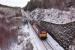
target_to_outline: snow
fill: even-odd
[[[18,41],[19,43],[22,39],[23,41],[20,45],[16,44],[16,43],[11,46],[10,49],[11,50],[23,50],[23,46],[25,49],[27,48],[26,45],[28,42],[29,40],[30,42],[33,46],[34,47],[29,49],[38,50],[42,50],[40,49],[45,50],[46,50],[44,46],[43,45],[43,44],[36,34],[35,33],[33,29],[30,27],[32,26],[30,26],[26,24],[27,25],[20,27],[23,29],[19,30],[19,31],[18,35],[19,33],[18,37]],[[25,33],[30,34],[26,37],[27,36],[23,36],[27,34]],[[22,36],[19,34],[24,34]],[[31,45],[31,47],[32,47],[32,46]],[[40,48],[40,46],[41,46],[41,47]]]
[[[38,35],[37,34],[34,30],[31,24],[28,22],[28,25],[27,23],[24,25],[22,25],[20,30],[18,30],[18,44],[16,43],[12,44],[12,47],[11,45],[10,50],[65,50],[51,37],[48,33],[48,38],[45,40],[44,41],[39,39]],[[26,15],[27,19],[29,17],[27,13]],[[25,15],[24,13],[23,16]],[[46,13],[45,11],[44,13]],[[38,10],[37,9],[37,11],[38,11]],[[23,12],[23,11],[22,10],[22,12]],[[42,14],[43,14],[43,13],[42,12]],[[57,14],[58,14],[58,13],[57,12]],[[28,16],[28,17],[27,18],[27,16]],[[42,17],[43,17],[43,16],[42,15]],[[36,19],[36,18],[35,17],[35,19]]]
[[[45,50],[46,50],[42,42],[38,37],[33,29],[32,29],[31,25],[29,23],[30,28],[31,26],[30,30],[32,31],[30,31],[32,38],[32,44],[33,42],[34,46],[37,46],[38,50],[42,50],[40,49]]]
[[[48,33],[48,39],[46,39],[50,41],[48,41],[51,46],[51,48],[52,46],[54,50],[65,50],[52,38]]]
[[[25,24],[25,25],[20,28],[23,28],[19,31],[18,35],[19,33],[18,37],[18,41],[19,43],[22,39],[23,43],[22,41],[19,45],[17,43],[13,44],[12,45],[10,49],[11,50],[23,50],[23,46],[25,50],[26,49],[27,49],[26,43],[27,44],[28,44],[30,45],[30,48],[32,50],[48,50],[46,49],[51,50],[52,50],[53,47],[53,50],[64,50],[53,38],[49,35],[48,34],[48,39],[44,41],[40,40],[36,33],[30,24],[29,22],[29,24]],[[48,46],[47,42],[48,40],[49,44]],[[27,36],[23,36],[27,34],[28,34]],[[32,44],[31,46],[30,44]],[[22,33],[21,34],[21,32],[22,32]],[[24,35],[21,35],[22,34]],[[51,46],[50,47],[50,45],[51,45]],[[32,47],[33,47],[33,48],[32,49]],[[51,49],[51,47],[52,47],[52,48]]]
[[[68,11],[64,11],[52,8],[50,9],[40,9],[38,8],[34,10],[30,13],[30,17],[34,20],[38,20],[42,21],[40,20],[53,23],[58,24],[64,24],[75,21],[75,8],[70,8],[70,10]]]
[[[34,36],[34,38],[32,38],[32,40],[35,40],[35,44],[33,42],[34,46],[36,45],[37,46],[38,50],[41,50],[42,49],[42,50],[46,50],[47,47],[47,50],[52,50],[52,48],[53,48],[53,50],[65,50],[48,34],[48,36],[46,40],[42,41],[38,38],[38,36],[36,35],[36,32],[33,30],[33,28],[30,28],[31,29],[31,33]],[[49,47],[47,43],[47,40],[50,45]],[[43,45],[46,44],[46,46]],[[32,27],[31,25],[30,27]],[[45,43],[43,44],[43,43]],[[52,46],[50,47],[50,46]],[[51,48],[51,47],[53,47]]]

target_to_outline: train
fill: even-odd
[[[39,34],[40,39],[43,40],[47,39],[47,32],[45,31],[41,31]]]
[[[46,40],[47,38],[47,34],[48,34],[46,30],[42,28],[39,24],[33,24],[33,28],[37,34],[40,39],[42,40]]]

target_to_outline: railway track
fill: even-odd
[[[37,39],[34,39],[39,41],[40,40],[43,43],[43,46],[40,46],[40,47],[44,47],[44,50],[52,50],[52,48],[50,47],[50,44],[47,42],[47,40],[46,41],[44,40],[43,42],[42,40],[39,39],[39,40]],[[29,18],[29,15],[27,14],[23,10],[21,10],[22,11],[22,14],[23,16],[26,15],[27,18],[27,20],[30,20],[31,18]],[[30,23],[28,23],[29,27],[31,27],[31,28],[37,34],[37,33]],[[39,50],[38,46],[35,46],[36,49],[33,50]],[[34,45],[36,45],[36,42],[32,41]],[[34,38],[36,38],[35,36],[37,35],[35,35],[32,39],[33,40]],[[43,48],[41,49],[40,50],[43,50]],[[26,39],[27,40],[28,38]],[[39,37],[37,36],[39,38]],[[37,29],[37,28],[36,29]],[[29,37],[30,38],[30,37]],[[40,44],[41,45],[41,44]]]
[[[38,38],[40,39],[39,40],[41,43],[42,41],[43,46],[40,46],[42,44],[40,43],[39,48],[40,47],[43,47],[44,49],[45,50],[65,50],[52,38],[48,33],[47,39],[46,40],[42,40],[38,37],[38,36],[36,31],[34,29],[30,23],[29,22],[29,27],[31,27],[32,31],[36,33],[35,34],[37,37]],[[36,40],[38,40],[38,39],[37,39],[33,38]]]
[[[34,44],[34,47],[35,49],[34,50],[65,50],[48,34],[48,36],[46,40],[40,40],[40,38],[37,36],[37,33],[31,24],[28,22],[28,26],[29,26],[30,30],[29,30],[29,33],[31,34],[31,38],[33,39],[31,40],[33,45]],[[22,13],[24,13],[29,20],[28,21],[33,19],[30,18],[29,14],[28,14],[23,11]],[[37,46],[35,47],[35,45]],[[36,28],[36,29],[38,29]],[[24,16],[24,15],[23,16]],[[38,30],[37,30],[38,31]]]
[[[49,41],[42,41],[46,49],[47,50],[53,50],[53,49],[48,42]]]
[[[46,49],[46,50],[54,50],[49,42],[48,39],[45,40],[41,40],[43,44]],[[32,27],[36,33],[36,34],[38,34],[38,29],[35,26]],[[33,27],[35,27],[35,29]],[[36,29],[36,30],[35,30]]]

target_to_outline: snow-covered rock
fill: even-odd
[[[64,11],[52,8],[50,9],[39,9],[39,8],[34,10],[30,13],[30,17],[34,19],[34,20],[38,20],[42,21],[40,20],[53,23],[58,24],[64,24],[75,21],[75,9],[74,8],[70,8],[70,11]]]

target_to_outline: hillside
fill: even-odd
[[[51,8],[56,8],[62,10],[69,10],[70,7],[75,7],[75,0],[30,0],[30,2],[26,5],[28,6],[24,7],[24,10],[28,10],[31,11],[37,8],[42,8],[46,9]]]
[[[19,26],[20,26],[22,22],[21,21],[22,13],[21,12],[21,8],[15,7],[11,7],[3,5],[0,5],[0,49],[3,50],[11,50],[9,49],[12,44],[17,42],[17,30]]]

